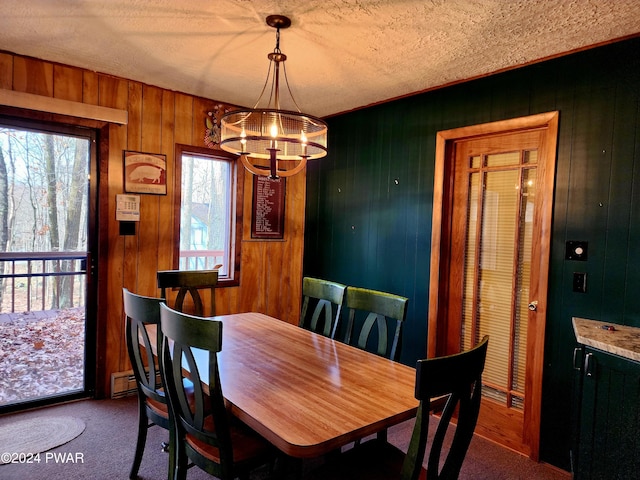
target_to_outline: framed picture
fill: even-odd
[[[166,164],[166,155],[129,151],[124,151],[124,191],[128,193],[138,193],[147,194],[166,195],[167,191]]]
[[[253,192],[251,234],[252,239],[271,239],[278,240],[284,238],[285,200],[285,178],[271,179],[269,177],[258,175],[253,175]]]

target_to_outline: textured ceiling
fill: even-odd
[[[640,4],[634,0],[222,0],[2,0],[0,7],[0,50],[63,63],[233,104],[252,107],[256,102],[265,82],[269,62],[265,56],[275,47],[275,30],[265,24],[266,15],[283,14],[291,17],[292,27],[281,31],[280,49],[287,55],[286,69],[290,87],[300,108],[306,113],[325,116],[512,67],[619,38],[640,33]]]

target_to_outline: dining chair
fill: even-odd
[[[170,426],[169,411],[159,367],[155,360],[154,351],[159,353],[162,340],[159,329],[160,319],[160,306],[164,299],[136,295],[123,287],[123,298],[126,321],[126,342],[129,357],[136,382],[138,401],[138,432],[134,460],[129,477],[134,480],[137,476],[145,447],[148,429],[155,424],[169,431],[169,444],[163,444],[163,450],[173,443]],[[157,334],[152,339],[146,328],[147,325],[157,325]]]
[[[362,349],[374,352],[389,359],[396,361],[400,355],[402,326],[406,317],[408,298],[393,294],[380,291],[349,286],[346,291],[346,299],[345,303],[349,313],[344,342],[352,345],[352,338],[357,326],[360,325],[354,345]],[[382,441],[386,441],[388,431],[384,430],[377,433],[378,439]],[[393,326],[392,339],[389,343],[389,323]],[[356,440],[355,446],[360,445],[360,440]],[[376,336],[377,336],[377,348],[374,348]]]
[[[354,344],[361,349],[370,350],[369,344],[374,341],[377,333],[377,347],[373,351],[377,354],[396,361],[400,355],[402,326],[406,317],[408,298],[380,291],[348,286],[346,292],[346,299],[345,304],[348,309],[348,321],[344,338],[344,343],[351,344],[354,331],[359,321],[357,317],[367,316],[361,322],[357,339]],[[393,324],[393,336],[389,346],[388,323]]]
[[[331,479],[336,480],[454,480],[458,477],[476,426],[481,400],[481,379],[484,368],[489,337],[485,336],[475,347],[466,351],[448,356],[418,360],[416,367],[415,396],[419,401],[416,419],[406,454],[390,443],[377,439],[369,440],[341,454],[335,456],[305,477],[305,480]],[[439,401],[443,396],[447,399],[430,444],[426,470],[423,465],[429,439],[430,412],[432,408],[432,399]],[[442,459],[446,435],[451,441],[448,450]]]
[[[168,300],[167,290],[177,288],[178,292],[172,307],[181,312],[185,311],[185,300],[188,293],[193,302],[193,311],[188,312],[198,316],[204,316],[204,304],[200,290],[207,288],[210,290],[210,308],[208,314],[210,316],[215,316],[215,290],[218,280],[218,270],[196,270],[192,271],[180,270],[166,270],[157,272],[157,284],[161,291],[161,297]]]
[[[275,460],[275,449],[264,439],[229,413],[226,407],[219,375],[218,354],[222,348],[223,322],[182,313],[161,304],[161,327],[164,338],[162,346],[161,366],[166,381],[176,440],[174,453],[175,479],[185,479],[189,461],[208,473],[222,480],[229,480],[237,478],[249,478],[249,472]],[[184,387],[185,378],[190,378],[194,388],[194,402],[189,402]],[[206,366],[200,371],[196,363],[196,355],[206,352]],[[206,392],[203,384],[203,380],[209,386]],[[194,349],[199,349],[195,356]]]
[[[321,279],[309,277],[304,277],[302,290],[303,300],[299,326],[321,334],[327,337],[334,338],[338,324],[343,303],[346,286],[339,283]],[[309,319],[307,315],[310,303],[313,308],[313,312]]]

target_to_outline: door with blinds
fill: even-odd
[[[443,238],[447,240],[447,247],[440,246],[439,251],[446,256],[440,259],[439,295],[440,302],[435,325],[429,327],[437,342],[435,354],[448,354],[471,348],[486,334],[490,339],[483,380],[483,400],[476,432],[537,460],[538,454],[546,297],[549,250],[549,233],[555,159],[555,134],[547,125],[508,131],[495,130],[475,136],[455,137],[449,143],[448,186],[442,198],[448,220],[439,226]]]

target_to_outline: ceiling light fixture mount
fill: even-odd
[[[276,47],[267,56],[270,61],[269,69],[263,89],[253,109],[236,110],[225,114],[221,119],[221,139],[220,146],[223,150],[238,154],[246,169],[256,175],[262,175],[274,178],[291,176],[303,170],[308,160],[324,157],[327,153],[327,136],[328,128],[326,122],[317,117],[302,113],[292,95],[287,78],[285,64],[287,57],[279,48],[280,29],[287,29],[291,24],[291,19],[282,15],[271,15],[266,18],[267,25],[276,29]],[[280,67],[282,67],[287,92],[295,109],[286,110],[281,108],[280,86]],[[270,77],[272,79],[268,105],[264,108],[259,108],[260,101],[265,93]],[[265,166],[262,160],[269,159],[269,164]]]

